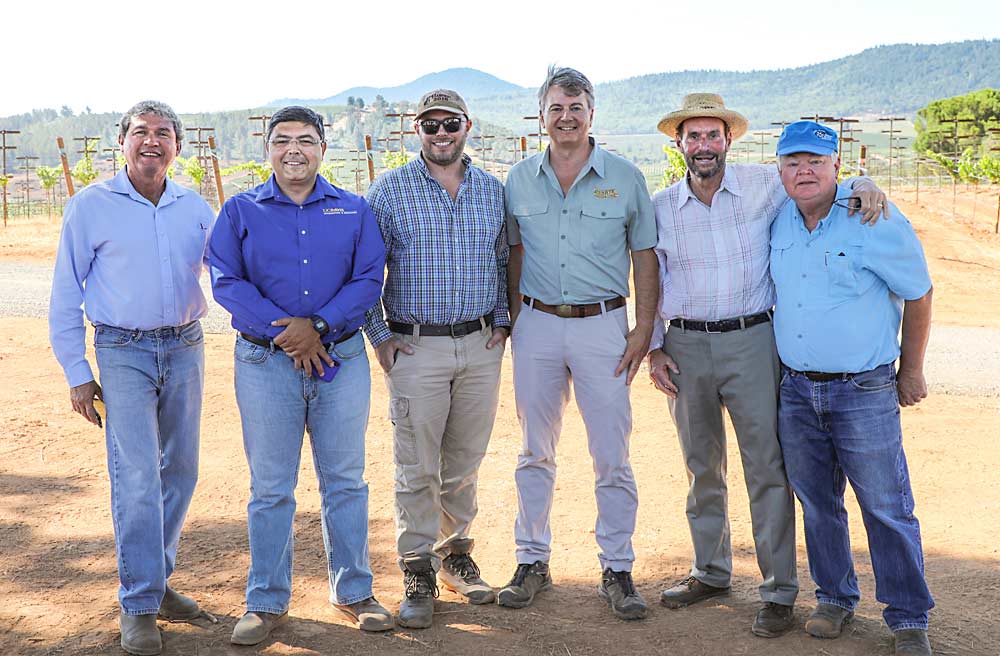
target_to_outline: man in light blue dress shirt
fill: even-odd
[[[789,481],[802,506],[807,551],[818,604],[805,624],[806,632],[821,638],[836,638],[853,615],[860,596],[854,567],[844,497],[847,480],[852,484],[864,521],[876,584],[876,598],[887,605],[882,616],[895,635],[895,654],[931,655],[927,634],[928,612],[934,605],[924,577],[921,539],[902,442],[899,407],[914,405],[927,395],[922,365],[930,331],[932,287],[923,250],[910,222],[891,204],[889,220],[867,227],[847,217],[853,194],[849,186],[836,184],[839,165],[837,132],[812,121],[800,121],[786,126],[777,148],[782,184],[793,202],[786,204],[772,225],[770,268],[776,291],[774,333],[782,365],[778,416],[779,436]],[[897,338],[902,323],[902,349]]]
[[[120,120],[119,142],[127,165],[113,179],[83,188],[66,206],[54,275],[49,314],[51,345],[68,381],[73,409],[92,423],[105,428],[120,586],[119,591],[122,648],[132,654],[158,654],[162,645],[155,618],[183,620],[199,616],[198,604],[168,587],[183,522],[196,483],[204,367],[203,336],[199,321],[208,307],[198,283],[215,214],[200,196],[169,181],[167,173],[182,145],[183,128],[174,111],[161,102],[142,101],[130,109]],[[80,305],[95,328],[94,347],[101,378],[98,385],[85,356],[85,327]],[[94,399],[103,401],[107,410],[102,418]]]

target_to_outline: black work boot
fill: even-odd
[[[436,584],[436,575],[429,560],[421,560],[404,564],[404,596],[397,617],[399,625],[408,628],[427,628],[431,626],[432,622],[434,598],[439,597],[439,591]]]

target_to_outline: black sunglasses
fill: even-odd
[[[419,121],[419,125],[423,133],[427,135],[433,135],[438,133],[439,129],[442,125],[447,133],[455,133],[459,131],[463,123],[463,119],[456,117],[450,117],[442,120],[432,119],[426,119]]]
[[[851,196],[849,197],[842,198],[834,200],[834,205],[850,210],[860,210],[861,206],[861,199],[858,197]]]

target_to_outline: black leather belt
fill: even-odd
[[[477,332],[492,324],[486,316],[476,320],[452,325],[419,324],[419,336],[448,336],[456,338]],[[401,334],[414,335],[416,325],[412,324],[389,321],[388,325],[391,331]]]
[[[677,318],[671,320],[669,325],[686,330],[711,333],[723,333],[748,328],[771,320],[773,313],[771,309],[764,312],[748,316],[714,321],[696,321]]]
[[[270,340],[256,337],[246,333],[240,332],[239,335],[245,340],[256,345],[269,348],[273,345],[274,349],[278,351],[284,350],[279,346],[275,344]],[[339,344],[348,340],[358,333],[357,329],[347,334],[346,334],[332,341],[333,344]]]
[[[560,305],[548,305],[523,294],[522,299],[530,308],[565,318],[582,318],[599,315],[604,311],[610,311],[620,308],[626,304],[625,298],[620,296],[604,301],[602,311],[602,302],[577,305],[564,304]]]
[[[835,373],[811,371],[803,371],[795,370],[783,365],[788,372],[793,375],[800,375],[813,382],[831,382],[837,380],[846,380],[858,374],[854,373]]]

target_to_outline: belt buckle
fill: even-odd
[[[568,304],[555,305],[555,314],[562,318],[572,318],[572,310],[573,306]]]
[[[711,323],[722,323],[720,322],[705,321],[705,332],[708,334],[720,334],[724,331],[720,329],[718,330],[711,330],[710,327]]]

